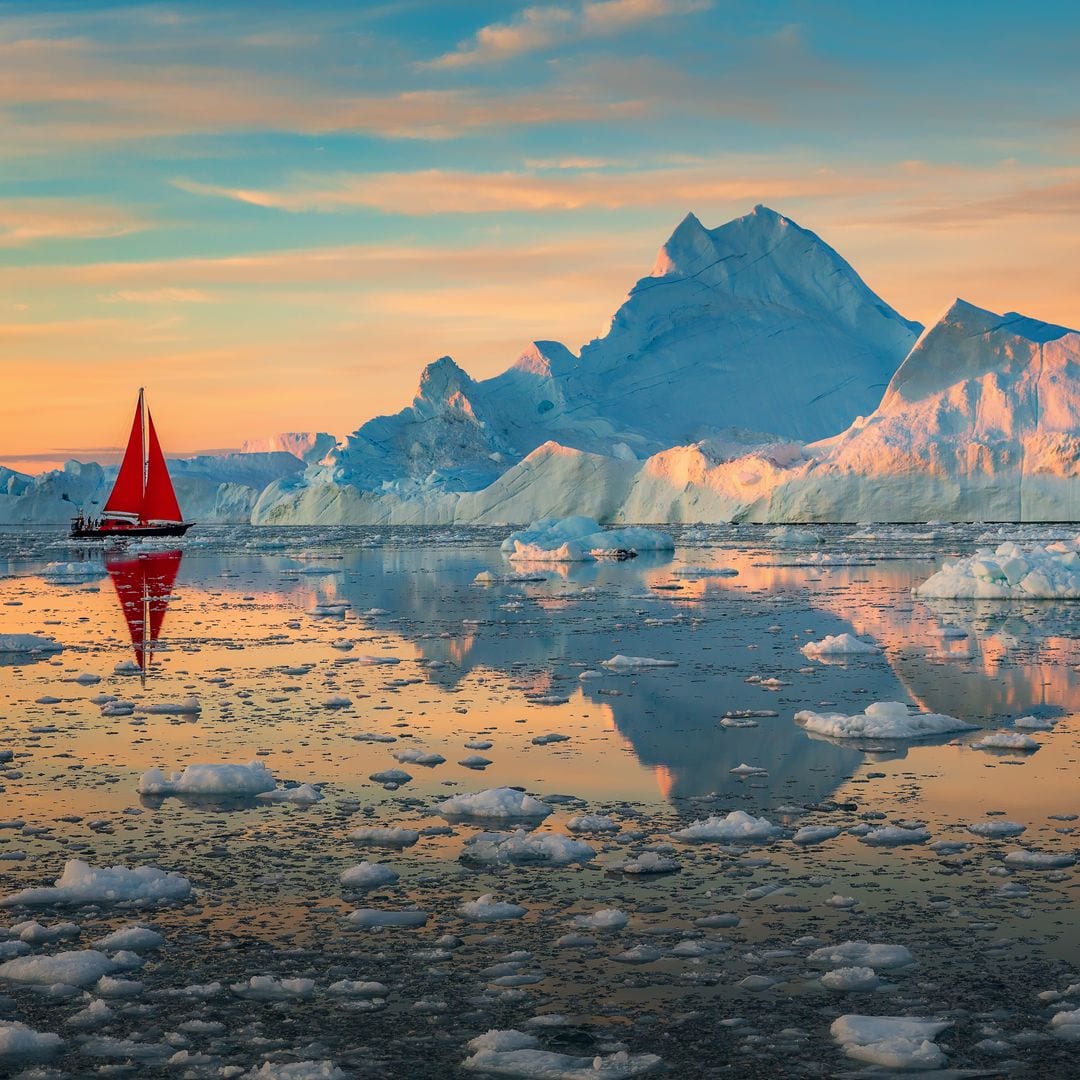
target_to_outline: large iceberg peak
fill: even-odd
[[[459,395],[463,394],[473,387],[475,381],[449,356],[443,356],[425,367],[421,375],[420,382],[416,395],[416,403],[444,403]]]
[[[881,411],[890,412],[904,407],[904,403],[922,399],[965,381],[996,372],[1000,378],[1015,378],[1024,370],[1042,359],[1041,347],[1076,332],[1014,312],[1001,315],[957,297],[935,322],[925,330],[893,377],[882,401]]]
[[[689,275],[716,256],[713,237],[693,212],[688,212],[659,251],[649,277],[660,278],[670,275]]]
[[[537,340],[531,343],[519,356],[513,365],[515,369],[545,378],[562,376],[573,367],[576,358],[564,345],[556,341]]]

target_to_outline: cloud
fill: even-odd
[[[895,182],[883,176],[848,175],[822,170],[793,169],[785,175],[732,167],[731,161],[719,165],[615,171],[563,171],[554,175],[536,172],[479,172],[436,169],[365,174],[343,173],[298,177],[293,184],[279,190],[233,188],[182,180],[173,181],[182,190],[290,212],[329,212],[363,208],[413,216],[452,213],[456,214],[541,213],[558,211],[615,210],[633,207],[672,207],[672,214],[693,205],[771,200],[818,196],[839,197],[895,187]]]
[[[969,228],[999,222],[1013,218],[1040,218],[1051,217],[1080,218],[1080,175],[1053,183],[1039,185],[1023,184],[1003,194],[976,199],[957,194],[950,200],[906,209],[892,215],[891,220],[903,226],[918,226],[933,229]]]
[[[549,88],[492,94],[471,88],[430,88],[376,91],[337,83],[302,66],[284,71],[184,62],[153,62],[138,56],[111,57],[93,42],[80,39],[26,39],[7,42],[0,37],[0,136],[6,152],[56,153],[78,145],[192,135],[215,135],[239,132],[293,132],[310,135],[337,133],[367,134],[394,139],[445,140],[476,130],[584,122],[641,115],[642,106],[631,93],[616,101],[611,94],[598,98],[582,88]]]
[[[704,11],[711,6],[710,0],[587,0],[577,8],[554,5],[526,7],[508,22],[490,24],[481,28],[473,37],[458,48],[420,66],[438,69],[449,69],[496,63],[563,44],[590,38],[611,36],[647,22]]]
[[[200,289],[167,287],[139,290],[122,290],[109,294],[100,295],[98,299],[104,303],[166,304],[183,303],[201,303],[210,301],[210,296]]]
[[[36,197],[0,200],[0,247],[15,247],[28,245],[41,240],[60,239],[88,240],[120,236],[150,227],[147,223],[121,209],[85,200]]]

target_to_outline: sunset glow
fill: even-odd
[[[1066,325],[1080,325],[1080,177],[1075,106],[1080,85],[1068,42],[1076,10],[1056,3],[1058,34],[1008,4],[983,4],[977,20],[961,7],[918,3],[890,13],[845,3],[809,17],[803,5],[723,5],[706,0],[577,0],[538,7],[395,0],[363,5],[22,3],[0,4],[0,347],[9,383],[0,405],[0,461],[34,473],[70,457],[114,461],[138,385],[153,392],[168,453],[227,448],[283,429],[348,433],[369,417],[407,404],[423,365],[448,352],[475,377],[500,372],[535,338],[559,339],[575,351],[599,332],[674,226],[690,208],[710,227],[765,201],[822,235],[904,316],[929,322],[958,294],[995,311],[1015,309]]]

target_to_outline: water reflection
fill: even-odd
[[[134,648],[135,660],[144,682],[151,665],[154,647],[159,638],[183,556],[181,549],[164,552],[145,553],[132,557],[119,553],[106,554],[105,566],[115,588]]]
[[[189,612],[212,613],[220,638],[177,638],[185,653],[205,652],[204,664],[225,662],[243,679],[243,662],[219,655],[211,662],[212,648],[251,649],[270,640],[268,626],[277,618],[281,639],[319,650],[342,637],[373,650],[413,653],[435,709],[470,714],[471,724],[512,723],[518,714],[554,730],[584,718],[610,763],[621,747],[652,774],[663,798],[720,795],[811,803],[830,796],[867,757],[856,745],[811,738],[791,720],[798,709],[857,712],[874,700],[909,700],[925,709],[984,724],[1031,712],[1050,715],[1080,710],[1080,647],[1069,635],[1070,608],[1063,604],[931,606],[911,599],[910,588],[929,573],[925,561],[892,559],[869,566],[769,566],[761,550],[712,549],[680,552],[685,563],[735,567],[740,576],[687,578],[669,561],[645,557],[623,564],[566,565],[543,581],[506,581],[514,569],[490,546],[371,547],[305,536],[305,557],[191,549],[184,564]],[[180,551],[107,560],[140,670],[147,671],[180,566]],[[807,639],[848,632],[877,641],[884,655],[828,665],[808,661],[799,649]],[[679,667],[616,674],[601,665],[616,653],[673,660]],[[724,714],[757,713],[755,727],[725,728]],[[768,778],[741,779],[730,771],[744,762],[768,770]],[[348,653],[324,649],[331,670],[346,677]],[[481,570],[505,578],[488,586],[474,582]],[[341,605],[336,618],[314,618],[313,610]],[[879,757],[904,757],[907,747],[897,742]],[[579,679],[586,669],[600,670],[601,678]]]

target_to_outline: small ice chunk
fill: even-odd
[[[672,833],[672,837],[691,842],[725,841],[732,842],[756,842],[770,840],[776,837],[780,830],[764,817],[757,818],[741,810],[730,811],[726,816],[713,815],[706,819],[696,821],[685,828]]]
[[[821,982],[827,989],[843,992],[863,992],[875,990],[880,984],[881,980],[872,968],[861,966],[852,966],[832,969],[821,976]]]
[[[437,812],[448,819],[457,818],[511,818],[544,819],[551,813],[551,806],[514,788],[502,787],[469,794],[456,795],[437,805]]]
[[[929,1070],[941,1068],[946,1060],[944,1053],[933,1040],[941,1032],[951,1026],[950,1022],[908,1017],[875,1017],[850,1014],[836,1018],[829,1031],[848,1056],[858,1061],[891,1069],[910,1069]]]
[[[191,885],[187,878],[175,872],[167,872],[153,866],[94,868],[82,860],[70,860],[65,863],[64,870],[53,886],[25,889],[0,899],[0,906],[96,903],[118,903],[134,901],[156,901],[185,899],[191,894]]]
[[[340,876],[341,883],[346,887],[365,890],[397,883],[400,877],[399,873],[390,867],[383,864],[365,861],[345,869]]]
[[[946,715],[927,713],[909,713],[908,707],[900,702],[878,702],[869,705],[863,713],[853,715],[835,714],[821,714],[808,710],[797,712],[794,719],[810,732],[835,738],[867,739],[884,738],[916,739],[960,731],[975,730],[977,726]]]
[[[839,635],[828,635],[820,641],[808,642],[802,646],[800,651],[809,658],[816,659],[823,657],[836,657],[880,654],[881,650],[877,645],[863,641],[848,633],[843,633]]]
[[[495,901],[492,894],[484,894],[477,899],[462,904],[459,909],[463,916],[473,921],[502,921],[520,918],[526,914],[528,909],[515,903]]]

